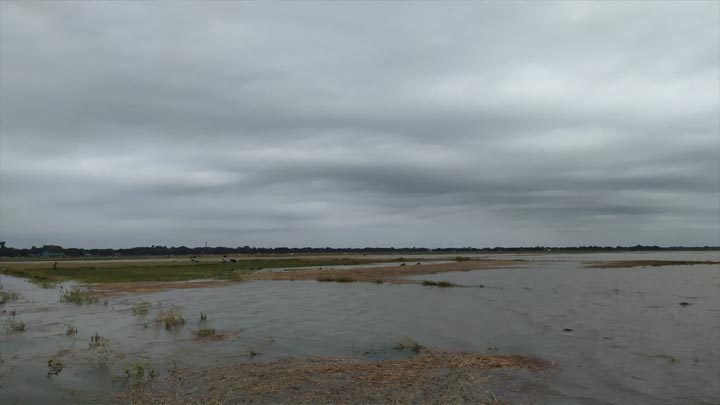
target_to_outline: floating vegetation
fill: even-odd
[[[322,282],[333,282],[348,283],[355,282],[356,280],[350,277],[344,276],[327,276],[323,277],[317,278],[317,281]]]
[[[460,286],[456,284],[448,281],[436,281],[426,280],[422,282],[423,287],[424,286],[428,286],[447,287],[458,287]]]
[[[151,307],[151,305],[149,302],[141,301],[137,303],[132,307],[132,311],[133,315],[138,316],[143,316],[147,315]]]
[[[102,347],[107,346],[109,342],[108,341],[107,339],[102,336],[100,336],[96,331],[95,335],[91,336],[91,341],[88,347],[92,350]]]
[[[89,304],[93,304],[98,303],[100,299],[97,294],[87,288],[79,287],[76,286],[72,288],[67,290],[62,294],[61,299],[62,302],[73,303],[77,305]]]
[[[6,325],[6,329],[8,333],[21,333],[25,331],[26,329],[26,324],[23,322],[15,319],[11,319],[7,321]]]
[[[223,335],[222,334],[217,332],[215,328],[209,327],[202,327],[196,331],[195,335],[197,339],[208,339],[212,340],[221,339]]]
[[[155,320],[156,326],[161,326],[168,330],[172,330],[177,329],[183,326],[186,322],[179,310],[175,308],[169,310],[160,312],[158,316]]]

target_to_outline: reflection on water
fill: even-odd
[[[405,335],[435,349],[501,353],[524,353],[556,362],[558,369],[539,386],[542,403],[634,403],[639,404],[718,403],[720,358],[720,267],[708,265],[621,269],[585,269],[580,262],[598,260],[715,260],[718,252],[663,252],[650,254],[545,255],[519,269],[451,273],[412,277],[418,280],[446,280],[466,286],[483,285],[487,287],[443,288],[408,285],[264,281],[212,288],[178,290],[112,299],[105,305],[78,306],[59,303],[59,289],[44,290],[17,278],[0,276],[4,289],[22,293],[24,300],[4,306],[27,324],[27,331],[17,334],[0,333],[0,353],[2,357],[0,401],[71,403],[76,396],[109,391],[114,386],[110,374],[118,375],[130,358],[145,358],[165,364],[213,364],[219,361],[267,361],[283,356],[327,355],[382,356],[392,344]],[[71,366],[56,377],[46,378],[48,359],[60,349],[69,348],[83,356],[93,356],[86,347],[95,332],[109,339],[113,351],[130,355],[105,372],[90,360],[87,367]],[[188,321],[185,327],[174,333],[155,328],[152,322],[158,311],[177,306]],[[207,314],[209,324],[230,336],[222,342],[196,342],[191,333],[199,327],[200,313]],[[133,315],[132,304],[144,300],[153,306],[146,316]],[[65,336],[68,323],[78,328],[77,336]],[[518,255],[531,261],[539,258]]]

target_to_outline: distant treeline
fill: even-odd
[[[639,251],[718,250],[720,247],[705,246],[701,247],[687,247],[679,246],[671,247],[649,246],[638,245],[634,246],[588,246],[566,247],[488,247],[484,248],[466,247],[427,248],[423,247],[405,247],[401,248],[389,247],[340,248],[323,247],[319,248],[307,247],[298,248],[284,247],[269,248],[244,246],[240,247],[189,247],[183,246],[173,247],[161,246],[137,247],[117,249],[99,249],[65,248],[55,245],[34,246],[28,249],[20,249],[5,246],[5,242],[0,242],[0,257],[45,257],[68,256],[73,257],[96,256],[159,256],[198,255],[206,254],[217,255],[240,254],[317,254],[324,253],[339,254],[348,253],[363,254],[396,253],[485,253],[512,252],[516,253],[527,252],[550,252]]]

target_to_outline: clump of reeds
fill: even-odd
[[[91,341],[89,345],[90,350],[91,349],[96,349],[105,346],[107,346],[108,342],[108,340],[96,332],[95,335],[91,336]]]
[[[167,330],[171,330],[179,328],[183,326],[186,322],[179,310],[173,308],[169,310],[160,312],[158,316],[155,320],[156,326],[163,326]]]
[[[71,336],[76,335],[78,331],[76,327],[75,327],[71,324],[66,324],[67,328],[66,330],[66,334],[67,336]]]

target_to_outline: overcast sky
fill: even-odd
[[[393,2],[321,3],[297,2],[1,1],[0,239],[15,247],[48,244],[79,247],[125,247],[138,245],[311,246],[484,246],[620,244],[719,245],[720,163],[720,3],[715,1],[636,2]]]

